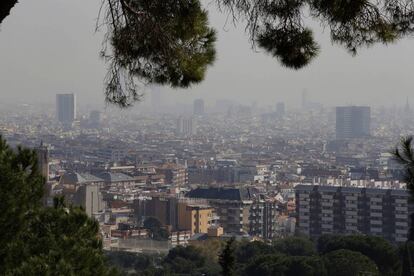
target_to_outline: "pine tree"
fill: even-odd
[[[412,145],[413,137],[409,136],[402,139],[399,146],[394,150],[394,156],[396,161],[403,165],[405,171],[405,175],[404,179],[411,196],[410,200],[414,202],[414,151]],[[403,271],[402,275],[414,275],[414,257],[412,252],[414,239],[414,212],[410,216],[411,223],[409,232],[408,239],[402,251]]]
[[[414,152],[412,146],[413,137],[409,136],[401,140],[400,146],[395,149],[394,154],[395,160],[401,164],[404,168],[405,172],[404,179],[411,196],[411,201],[414,201]],[[409,237],[408,237],[410,241],[414,241],[414,214],[410,214],[411,222],[410,228]]]
[[[88,217],[83,209],[75,207],[66,207],[61,199],[55,199],[55,207],[42,207],[42,200],[45,182],[38,170],[36,153],[32,150],[26,149],[20,147],[16,150],[12,150],[0,135],[0,271],[0,275],[112,275],[117,272],[106,265],[106,261],[102,248],[102,243],[99,237],[99,226],[96,221]]]
[[[200,0],[102,0],[103,15],[99,26],[106,26],[105,43],[100,55],[110,64],[106,80],[105,94],[107,101],[126,107],[141,99],[141,95],[137,82],[187,88],[202,81],[205,77],[208,67],[212,65],[216,55],[215,44],[215,32],[209,25],[207,11],[203,8]],[[330,0],[215,0],[218,10],[228,13],[234,24],[244,23],[252,48],[260,47],[277,59],[283,66],[297,70],[306,66],[318,55],[320,48],[308,23],[310,18],[319,21],[330,34],[333,42],[342,46],[353,55],[357,55],[358,49],[379,43],[388,44],[414,33],[414,4],[412,0],[406,1]],[[18,0],[1,0],[0,5],[0,24],[10,11]]]
[[[235,251],[234,246],[235,238],[233,237],[229,240],[228,240],[224,248],[219,257],[219,263],[222,269],[222,275],[225,276],[234,276],[235,274],[235,261],[236,263],[235,256]]]

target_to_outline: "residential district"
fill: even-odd
[[[190,108],[162,109],[155,100],[149,115],[110,108],[101,111],[85,107],[78,110],[76,94],[57,94],[54,107],[28,104],[5,105],[0,108],[0,132],[10,145],[31,147],[37,151],[41,172],[47,180],[45,204],[51,205],[55,196],[64,196],[66,203],[82,206],[88,215],[98,220],[105,249],[141,252],[166,252],[172,247],[232,236],[245,239],[269,241],[282,237],[299,234],[314,238],[327,233],[357,233],[381,236],[394,243],[405,242],[410,222],[409,215],[414,209],[403,181],[403,169],[394,160],[391,152],[397,145],[401,137],[413,131],[413,115],[408,101],[399,107],[386,107],[348,106],[326,107],[308,100],[305,93],[298,108],[287,108],[282,101],[271,106],[243,105],[223,100],[207,106],[202,99],[197,99]]]

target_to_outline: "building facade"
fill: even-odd
[[[197,204],[190,204],[184,201],[178,203],[178,229],[183,230],[190,230],[191,234],[204,233],[208,233],[208,228],[212,225],[214,208],[206,205],[205,206]]]
[[[177,119],[177,134],[186,136],[190,136],[196,134],[196,129],[195,120],[191,117],[184,117],[182,116]]]
[[[370,128],[371,114],[370,107],[366,106],[343,106],[339,107],[336,107],[336,139],[343,139],[362,138],[370,136]]]
[[[57,94],[56,97],[56,112],[57,120],[62,123],[65,124],[71,124],[76,118],[76,95],[74,94]]]
[[[316,238],[324,234],[364,234],[380,236],[392,242],[406,242],[409,229],[409,215],[413,210],[413,206],[409,202],[410,194],[404,189],[371,188],[357,187],[325,186],[302,184],[295,186],[296,200],[297,228],[300,233]]]
[[[188,172],[186,167],[185,166],[173,163],[166,163],[156,169],[156,172],[165,176],[165,184],[168,184],[177,187],[184,187],[188,185]]]

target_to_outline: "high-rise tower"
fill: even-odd
[[[76,95],[74,94],[57,94],[56,97],[56,116],[58,121],[64,124],[71,124],[76,118]]]
[[[370,126],[371,116],[370,107],[366,106],[343,106],[341,107],[336,107],[336,138],[341,139],[362,138],[370,136]]]

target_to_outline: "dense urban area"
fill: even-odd
[[[326,107],[310,100],[304,91],[298,108],[287,108],[282,101],[271,106],[243,105],[223,100],[207,106],[201,98],[194,101],[193,106],[171,107],[168,114],[158,105],[160,95],[153,97],[150,117],[136,112],[117,110],[91,110],[87,106],[77,110],[76,94],[57,94],[56,106],[23,104],[16,108],[12,106],[1,106],[0,132],[11,146],[23,145],[37,150],[42,174],[47,178],[47,195],[44,203],[51,205],[55,196],[63,195],[67,203],[82,206],[90,217],[95,218],[99,223],[105,249],[141,252],[166,252],[173,247],[215,239],[234,237],[242,239],[268,241],[301,233],[311,238],[317,238],[324,234],[367,234],[382,237],[393,243],[406,241],[409,228],[409,215],[413,210],[403,180],[403,172],[391,153],[401,137],[411,130],[412,114],[409,102],[397,107],[372,108],[363,106]]]
[[[411,96],[412,41],[399,42],[414,35],[414,1],[327,0],[156,0],[30,1],[4,0],[0,3],[0,79],[1,85],[0,114],[0,275],[163,276],[414,276],[414,101]],[[356,58],[351,62],[333,47],[338,46]]]

